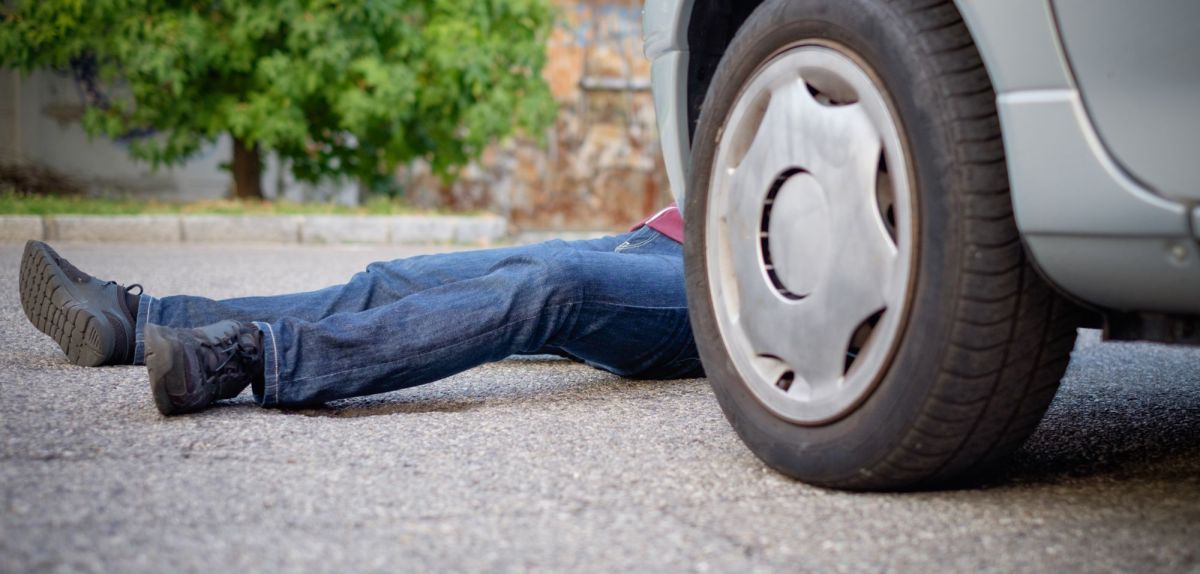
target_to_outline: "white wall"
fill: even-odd
[[[232,184],[230,174],[218,166],[231,160],[231,140],[226,136],[208,146],[182,165],[154,170],[148,163],[133,160],[127,153],[127,143],[103,137],[89,138],[80,124],[84,100],[76,83],[69,75],[40,71],[26,76],[9,70],[0,70],[0,162],[31,162],[50,168],[76,181],[91,194],[139,197],[185,201],[228,197]],[[286,173],[280,173],[280,162],[271,156],[264,165],[263,190],[270,197],[282,196],[293,200],[330,198],[350,204],[357,200],[357,186],[352,184],[312,186],[297,183]]]

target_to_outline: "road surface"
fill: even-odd
[[[306,570],[316,572],[423,571],[976,572],[1200,572],[1200,349],[1100,343],[1095,332],[1083,331],[1062,390],[1040,428],[1007,469],[986,484],[962,490],[905,494],[848,494],[805,486],[765,469],[734,436],[704,380],[635,383],[558,359],[509,360],[423,387],[296,412],[259,409],[246,397],[198,415],[165,419],[153,407],[143,367],[77,369],[23,318],[15,288],[21,244],[0,244],[0,572],[56,571],[163,572]],[[58,250],[84,269],[124,283],[139,282],[155,295],[189,292],[221,297],[310,289],[340,282],[371,261],[421,253],[417,248],[113,245],[62,244]]]

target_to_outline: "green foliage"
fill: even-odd
[[[265,216],[329,214],[336,215],[368,215],[437,214],[437,211],[417,210],[400,200],[377,196],[370,197],[362,205],[351,206],[329,203],[298,203],[280,200],[270,202],[250,200],[207,200],[184,203],[164,202],[144,199],[100,198],[23,193],[0,185],[0,215],[131,215],[136,214],[261,215]]]
[[[327,175],[349,175],[369,182],[414,158],[425,158],[443,175],[452,176],[458,167],[477,156],[487,144],[522,129],[536,135],[553,119],[554,104],[541,74],[554,13],[547,0],[12,0],[0,5],[0,65],[25,69],[66,66],[73,58],[87,54],[96,57],[104,84],[111,86],[108,105],[88,110],[84,123],[90,133],[114,136],[136,129],[154,129],[158,135],[135,141],[130,153],[158,165],[180,162],[225,132],[291,160],[296,176],[310,182]]]

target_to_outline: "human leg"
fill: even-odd
[[[515,253],[495,263],[483,276],[433,286],[384,305],[353,313],[336,313],[315,321],[287,317],[255,323],[262,331],[264,386],[255,393],[263,406],[296,406],[399,389],[434,381],[483,363],[520,353],[561,351],[603,369],[626,376],[661,378],[698,374],[699,364],[687,319],[681,259],[677,245],[664,244],[655,251],[652,237],[645,244],[617,252],[544,248]]]
[[[415,293],[438,286],[484,275],[500,261],[530,253],[565,249],[589,251],[613,249],[627,238],[628,234],[581,241],[552,241],[534,245],[433,254],[372,263],[363,271],[356,274],[346,283],[312,291],[271,296],[257,296],[218,300],[192,295],[180,295],[157,298],[145,294],[139,303],[135,331],[138,335],[134,354],[136,363],[144,362],[144,328],[147,323],[175,327],[198,327],[226,320],[245,322],[259,321],[269,323],[286,317],[312,322],[340,313],[354,313],[387,305]]]
[[[260,400],[265,405],[292,406],[389,391],[434,381],[486,362],[499,360],[513,354],[558,348],[592,365],[627,377],[670,377],[698,373],[699,366],[687,318],[681,258],[667,254],[560,251],[521,254],[498,263],[488,275],[431,288],[385,306],[357,313],[333,315],[315,322],[287,318],[262,325],[264,333],[265,388]]]

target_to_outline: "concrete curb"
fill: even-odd
[[[132,240],[142,242],[181,242],[181,227],[179,217],[150,215],[142,216],[57,216],[44,218],[44,228],[47,239],[69,241],[91,241],[100,242]]]
[[[216,215],[139,215],[117,216],[58,215],[54,216],[0,216],[0,241],[48,240],[104,242],[108,241],[174,243],[250,242],[324,244],[442,244],[447,243],[485,245],[507,238],[507,221],[495,215],[475,216],[338,216],[334,215],[280,216]]]
[[[45,235],[43,227],[43,218],[39,216],[0,216],[0,241],[22,241],[28,239],[42,239]]]
[[[210,215],[187,215],[180,217],[181,231],[181,240],[185,242],[260,242],[293,243],[299,241],[303,218],[298,216],[232,216]]]

